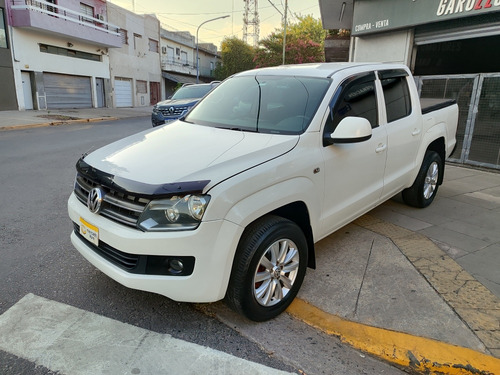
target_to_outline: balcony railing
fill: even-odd
[[[16,10],[28,10],[34,12],[46,14],[51,16],[98,30],[112,35],[119,36],[119,27],[104,21],[103,19],[92,17],[86,14],[75,11],[44,0],[13,0],[12,3],[11,9]]]
[[[196,65],[191,61],[184,63],[179,61],[164,59],[166,60],[162,60],[162,64],[161,66],[162,70],[167,71],[191,75],[196,77]],[[200,76],[209,77],[214,77],[214,71],[207,66],[200,65],[199,70]]]

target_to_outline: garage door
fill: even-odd
[[[43,80],[45,89],[47,109],[64,108],[91,108],[92,106],[91,84],[90,77],[68,75],[49,73],[43,73]]]
[[[116,107],[133,107],[132,94],[132,80],[124,78],[115,78],[115,84],[114,86],[116,102]]]

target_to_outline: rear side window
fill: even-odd
[[[332,133],[343,118],[348,117],[361,117],[367,119],[373,128],[378,127],[378,114],[376,93],[375,86],[375,78],[374,74],[370,74],[357,79],[350,80],[342,85],[341,91],[339,96],[335,95],[332,104],[331,113],[325,125],[325,132]]]
[[[392,122],[410,115],[411,113],[411,103],[409,89],[407,81],[406,72],[403,71],[405,76],[390,76],[388,77],[382,73],[380,78],[383,89],[384,98],[388,122]]]

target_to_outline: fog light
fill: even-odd
[[[181,260],[177,259],[173,259],[169,261],[169,263],[170,269],[169,267],[169,272],[173,274],[177,274],[182,273],[184,269],[184,265]]]

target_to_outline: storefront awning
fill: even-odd
[[[162,77],[176,83],[196,83],[196,77],[194,76],[190,76],[179,74],[167,72],[162,72]]]

